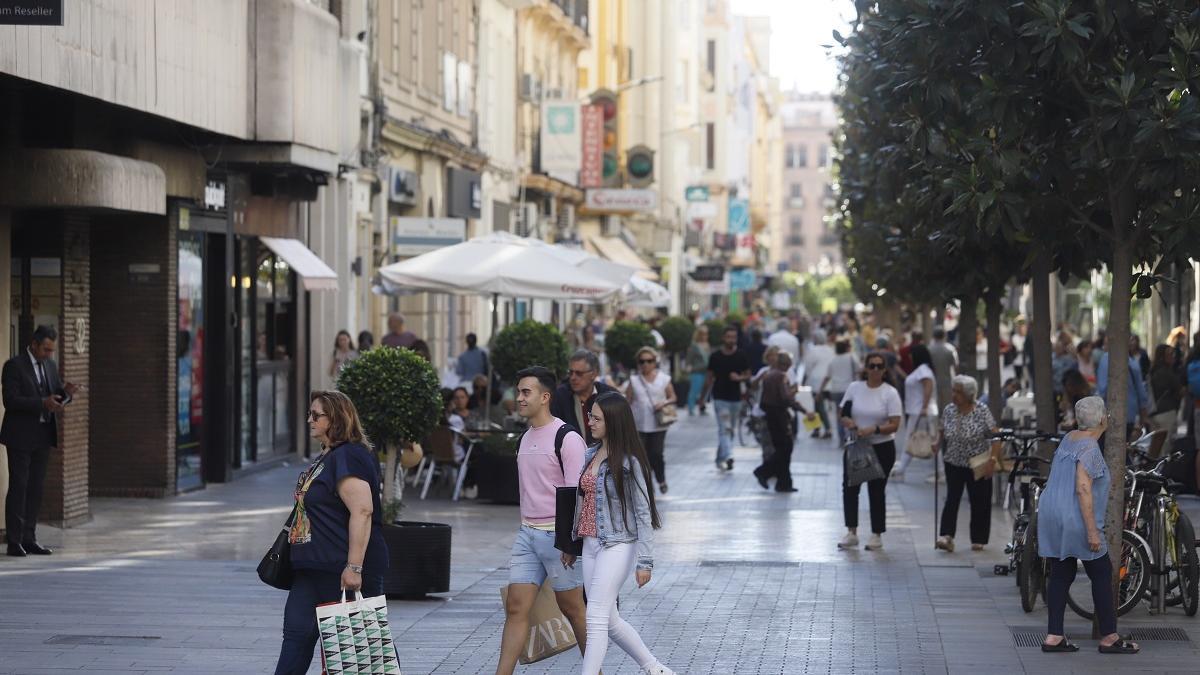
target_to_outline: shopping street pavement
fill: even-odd
[[[799,440],[792,467],[799,492],[788,496],[761,491],[750,474],[759,450],[738,447],[734,473],[719,473],[712,464],[715,435],[713,417],[685,417],[667,435],[670,493],[660,501],[666,526],[658,535],[654,580],[640,591],[630,582],[621,596],[622,611],[660,659],[681,673],[755,674],[872,672],[935,673],[1197,672],[1200,619],[1187,619],[1177,609],[1159,617],[1138,609],[1122,620],[1122,629],[1180,628],[1188,640],[1146,640],[1141,656],[1098,656],[1084,621],[1068,614],[1068,630],[1084,649],[1075,655],[1043,655],[1035,643],[1020,644],[1019,629],[1043,630],[1045,609],[1022,613],[1012,578],[992,576],[992,565],[1003,561],[1004,516],[995,516],[992,543],[984,553],[933,551],[932,486],[924,482],[930,463],[911,466],[907,483],[889,489],[889,528],[884,552],[836,551],[841,529],[839,453],[833,441]],[[169,500],[94,500],[95,521],[72,530],[43,529],[42,540],[58,550],[52,558],[0,559],[0,673],[271,673],[278,649],[284,593],[260,584],[253,568],[284,517],[298,466],[292,464]],[[390,616],[406,675],[492,673],[504,619],[498,590],[506,581],[507,554],[518,518],[516,507],[446,500],[444,493],[423,502],[410,490],[405,519],[451,523],[453,529],[452,592],[422,601],[390,601]],[[570,652],[518,670],[525,673],[577,673],[579,654]],[[636,667],[614,645],[609,651],[604,673],[637,673]],[[962,510],[960,531],[966,531],[966,509]]]

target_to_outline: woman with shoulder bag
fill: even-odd
[[[886,379],[887,364],[884,355],[873,351],[866,358],[864,380],[852,382],[838,406],[844,412],[850,403],[850,414],[841,418],[842,425],[870,444],[883,470],[883,477],[867,482],[872,533],[865,547],[868,551],[883,549],[881,535],[886,531],[886,494],[887,476],[896,460],[895,433],[899,429],[902,410],[902,403],[898,392]],[[861,485],[850,485],[843,479],[843,509],[847,533],[838,544],[838,549],[848,549],[857,547],[858,504]]]
[[[955,550],[954,538],[956,533],[958,511],[964,489],[968,494],[970,506],[970,535],[973,551],[981,551],[988,542],[990,534],[993,489],[992,476],[1001,459],[1001,442],[989,440],[989,436],[998,432],[994,419],[988,407],[977,403],[977,383],[973,377],[958,374],[952,381],[952,402],[944,410],[941,419],[941,437],[945,442],[944,460],[947,491],[945,505],[942,512],[936,548],[950,552]],[[973,458],[976,463],[983,462],[978,473],[973,466]],[[980,460],[987,452],[991,457]]]
[[[929,459],[933,457],[931,429],[936,426],[937,404],[935,393],[935,376],[931,367],[932,359],[929,348],[922,344],[916,344],[911,347],[911,356],[913,368],[904,381],[905,395],[903,400],[907,435],[905,442],[909,445],[889,478],[898,482],[904,482],[906,468],[913,458]],[[918,437],[914,443],[914,435]],[[917,447],[922,444],[926,447]]]
[[[340,391],[312,391],[308,417],[310,435],[322,444],[322,454],[299,476],[295,493],[294,519],[288,537],[294,577],[285,607],[282,647],[275,675],[304,675],[310,666],[319,635],[315,609],[320,604],[339,601],[342,591],[360,591],[367,597],[383,595],[382,585],[389,558],[382,531],[379,463],[373,455],[352,401]]]
[[[653,567],[653,531],[661,526],[650,481],[650,474],[629,403],[618,392],[608,392],[598,396],[587,418],[591,436],[600,442],[586,450],[583,471],[580,477],[572,536],[574,540],[583,539],[582,574],[588,603],[586,615],[587,633],[582,668],[583,675],[598,675],[611,639],[638,663],[643,672],[655,675],[675,675],[654,657],[634,628],[619,615],[616,598],[623,583],[635,569],[638,587],[644,587],[651,579]],[[576,556],[563,552],[562,563],[567,567],[575,566]]]
[[[668,426],[675,421],[677,399],[670,377],[658,368],[658,351],[649,347],[643,347],[636,353],[637,370],[631,376],[624,393],[631,404],[635,422],[650,465],[657,481],[660,493],[666,494],[668,490],[665,473],[664,445]]]

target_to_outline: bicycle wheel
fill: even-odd
[[[1181,603],[1187,616],[1195,616],[1200,605],[1200,592],[1197,587],[1200,582],[1200,561],[1196,550],[1194,529],[1187,516],[1181,511],[1175,525],[1175,564]]]
[[[1027,613],[1032,612],[1036,606],[1036,600],[1038,595],[1042,590],[1044,579],[1044,562],[1038,555],[1036,525],[1036,514],[1034,514],[1024,533],[1018,573],[1018,584],[1022,609]]]
[[[1150,558],[1147,550],[1133,533],[1125,531],[1122,536],[1122,551],[1120,567],[1116,572],[1119,578],[1117,615],[1121,617],[1142,601],[1147,591],[1150,580]],[[1068,590],[1067,602],[1071,609],[1084,619],[1092,620],[1094,616],[1090,581],[1082,570],[1077,576],[1075,581]]]

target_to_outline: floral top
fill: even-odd
[[[577,532],[580,537],[588,536],[597,537],[596,514],[596,486],[597,476],[585,471],[578,482],[582,495],[582,503]]]
[[[995,422],[990,410],[977,402],[972,411],[964,415],[960,413],[956,405],[952,403],[946,407],[941,416],[942,432],[945,443],[945,462],[951,465],[961,467],[968,467],[970,458],[988,450],[990,446],[988,437],[995,426]]]

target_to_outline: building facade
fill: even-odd
[[[837,127],[836,110],[831,97],[826,94],[802,94],[794,91],[788,93],[782,107],[783,141],[783,210],[778,263],[785,263],[790,271],[831,273],[842,270],[840,243],[827,218],[833,197],[831,172],[833,147],[832,133]]]
[[[372,41],[374,99],[381,110],[378,122],[379,171],[383,184],[376,207],[376,230],[372,232],[372,277],[379,267],[449,244],[462,241],[476,234],[483,213],[482,172],[488,158],[479,150],[474,129],[478,36],[477,3],[473,0],[445,0],[438,2],[401,0],[377,3],[376,39]],[[474,328],[478,302],[444,294],[418,293],[399,296],[376,295],[371,303],[371,329],[379,340],[386,332],[388,312],[399,311],[406,316],[406,328],[427,342],[435,363],[442,364],[461,349],[462,336]]]
[[[355,70],[362,53],[341,36],[339,19],[318,3],[290,0],[148,3],[83,0],[72,4],[62,27],[0,27],[0,246],[13,265],[5,280],[6,357],[24,348],[35,325],[48,324],[59,330],[58,362],[65,379],[85,386],[64,417],[47,484],[43,518],[67,525],[90,518],[89,496],[166,496],[298,453],[308,445],[302,418],[303,392],[309,385],[308,299],[338,285],[338,275],[307,247],[314,204],[338,171],[346,116],[357,117],[355,83],[342,75]]]

